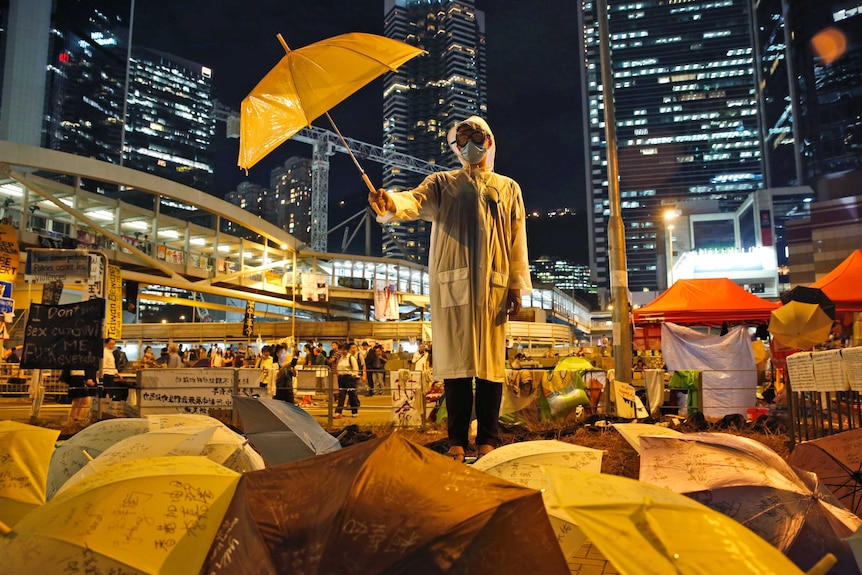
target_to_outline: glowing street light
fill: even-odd
[[[667,272],[667,286],[669,289],[672,285],[674,280],[673,275],[673,263],[674,259],[673,254],[673,237],[674,223],[676,219],[680,214],[680,210],[668,210],[664,212],[664,219],[666,227],[665,238],[666,236],[666,250]]]

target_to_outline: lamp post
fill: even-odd
[[[664,213],[664,219],[666,226],[665,234],[666,240],[667,281],[667,287],[670,288],[673,284],[674,280],[673,273],[673,264],[674,260],[673,251],[673,239],[674,221],[679,214],[679,210],[669,210]]]

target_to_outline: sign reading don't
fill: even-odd
[[[62,305],[31,304],[25,331],[24,344],[21,367],[27,369],[100,369],[103,350],[102,326],[105,310],[105,299],[92,299],[84,302]]]

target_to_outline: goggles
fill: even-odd
[[[466,128],[467,129],[459,129],[456,133],[455,140],[449,144],[455,144],[460,148],[465,146],[471,141],[477,145],[483,145],[489,136],[483,130]]]

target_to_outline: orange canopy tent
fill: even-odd
[[[708,278],[706,279],[687,279],[679,280],[670,288],[649,304],[633,311],[634,323],[639,326],[668,322],[685,325],[719,326],[725,321],[729,323],[754,322],[768,323],[772,311],[781,305],[751,294],[727,278]]]
[[[808,287],[819,288],[834,302],[837,312],[862,312],[862,261],[862,250],[856,249],[853,253],[826,275]]]

